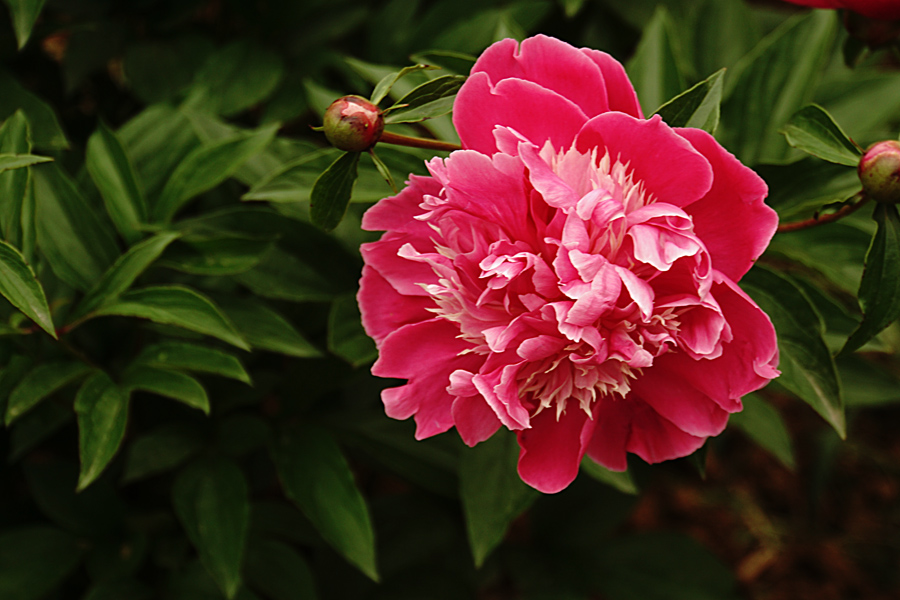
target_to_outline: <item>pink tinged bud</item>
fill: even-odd
[[[867,195],[876,201],[884,203],[900,203],[900,142],[890,140],[876,143],[870,147],[863,156],[858,167],[858,172],[863,188]]]
[[[324,115],[323,122],[324,132],[329,142],[337,149],[354,152],[361,152],[372,148],[378,141],[383,131],[384,122],[381,110],[374,104],[365,99],[358,96],[345,96],[335,101],[329,106]]]

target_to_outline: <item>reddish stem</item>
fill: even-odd
[[[384,131],[377,142],[411,147],[443,151],[449,151],[460,150],[463,148],[458,144],[436,140],[412,137]]]
[[[852,204],[843,207],[836,212],[820,216],[817,215],[807,220],[785,223],[778,226],[775,233],[782,233],[801,230],[836,221],[854,212],[868,202],[868,197],[860,192],[858,201]]]

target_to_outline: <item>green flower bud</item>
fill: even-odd
[[[877,143],[868,148],[859,163],[858,172],[865,193],[876,202],[900,204],[900,142],[890,140]]]
[[[340,98],[331,104],[325,113],[323,120],[324,133],[329,142],[335,147],[342,150],[354,152],[360,152],[368,150],[377,143],[384,129],[384,122],[381,110],[375,105],[362,97],[350,95]]]

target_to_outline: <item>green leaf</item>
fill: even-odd
[[[8,427],[17,419],[35,406],[42,400],[58,390],[79,380],[92,371],[90,367],[81,362],[71,361],[56,361],[39,365],[27,373],[18,384],[10,393],[5,418],[5,423]]]
[[[219,49],[211,55],[196,76],[194,85],[186,102],[193,108],[226,116],[234,115],[254,105],[268,97],[277,87],[284,74],[284,66],[281,58],[261,45],[247,40],[241,40],[227,45]]]
[[[232,355],[215,348],[179,341],[168,341],[147,346],[135,360],[143,365],[165,369],[175,369],[206,373],[223,376],[250,384],[250,378],[239,360]]]
[[[84,291],[90,289],[120,254],[115,239],[109,227],[86,202],[74,184],[54,162],[31,168],[34,178],[34,189],[36,204],[36,224],[37,242],[54,273],[63,281],[75,288]]]
[[[634,85],[644,113],[649,114],[669,100],[682,92],[686,86],[675,30],[668,12],[664,7],[660,5],[656,10],[652,19],[646,26],[634,55],[626,66],[631,81]]]
[[[806,16],[788,20],[765,38],[739,62],[730,76],[722,114],[724,129],[723,143],[745,163],[752,164],[765,161],[774,162],[784,158],[788,150],[788,146],[778,131],[802,105],[808,103],[823,66],[828,59],[837,23],[828,11],[812,11]]]
[[[780,355],[779,369],[783,372],[777,382],[806,402],[828,422],[844,438],[846,434],[846,425],[840,385],[834,360],[823,338],[823,323],[818,312],[801,289],[790,280],[775,272],[757,265],[741,279],[741,285],[770,318],[776,330]]]
[[[878,203],[873,216],[878,226],[865,259],[865,269],[863,273],[858,295],[863,312],[863,320],[847,341],[841,353],[849,353],[859,348],[893,322],[900,316],[900,215],[896,206]]]
[[[790,435],[779,412],[757,395],[750,394],[742,398],[743,410],[730,416],[730,423],[743,431],[755,442],[778,459],[784,466],[793,471],[796,467]]]
[[[272,247],[264,256],[261,262],[253,269],[237,275],[234,279],[262,297],[299,302],[328,301],[334,296],[334,286],[304,261],[276,247]]]
[[[328,331],[328,350],[344,359],[355,367],[366,364],[377,358],[377,350],[374,342],[365,332],[361,324],[361,316],[356,301],[355,294],[348,294],[337,297],[333,302],[329,316]]]
[[[127,449],[122,483],[129,483],[174,469],[204,447],[203,439],[194,425],[185,421],[177,421],[156,428],[130,442]]]
[[[240,468],[232,462],[220,459],[195,463],[182,471],[173,485],[173,503],[177,514],[189,538],[199,553],[201,561],[228,599],[234,598],[241,585],[241,564],[243,559],[249,523],[250,509],[247,483]]]
[[[690,127],[702,129],[711,134],[716,130],[719,120],[723,86],[724,68],[664,104],[656,111],[670,127]]]
[[[42,526],[34,526],[4,531],[0,536],[0,596],[5,600],[41,600],[60,585],[76,568],[80,563],[82,551],[77,539],[73,536],[58,529]]]
[[[9,8],[12,18],[18,46],[20,50],[25,46],[31,34],[34,25],[43,7],[45,0],[4,0]]]
[[[204,64],[214,49],[213,44],[209,39],[189,33],[173,39],[168,37],[164,39],[152,38],[147,41],[139,41],[127,45],[122,66],[126,82],[135,95],[148,105],[160,102],[174,101],[189,88],[197,72]]]
[[[640,492],[628,471],[620,472],[612,471],[585,456],[581,463],[581,468],[590,476],[594,479],[612,487],[617,490],[623,493],[632,495],[636,495]]]
[[[9,302],[37,324],[53,338],[57,337],[44,291],[33,271],[17,248],[6,242],[0,240],[0,292]]]
[[[0,153],[0,172],[27,167],[36,164],[47,162],[51,162],[53,159],[49,157],[40,156],[28,154],[20,154]]]
[[[327,231],[334,229],[341,221],[346,211],[357,175],[357,170],[360,153],[345,152],[318,177],[312,189],[310,196],[310,216],[313,223]]]
[[[179,237],[179,233],[163,232],[136,244],[120,257],[116,261],[103,275],[101,279],[87,293],[70,318],[73,321],[84,316],[99,306],[117,297],[128,289],[141,274],[158,258],[169,244]]]
[[[129,244],[137,242],[142,236],[139,226],[147,220],[147,207],[139,187],[133,167],[120,140],[102,121],[88,140],[85,159],[85,165],[104,200],[108,212],[118,231]]]
[[[192,408],[199,409],[208,415],[210,410],[209,400],[205,390],[201,384],[194,378],[178,371],[141,365],[132,365],[124,374],[120,383],[121,387],[129,393],[135,390],[153,393],[176,400]]]
[[[25,239],[30,238],[29,245],[33,245],[33,225],[34,215],[33,194],[27,193],[31,187],[29,169],[8,171],[0,174],[0,228],[3,239],[24,250],[26,246]],[[27,118],[21,110],[17,111],[7,119],[0,128],[0,152],[7,154],[28,154],[31,150]],[[29,232],[25,231],[25,224],[29,223]],[[26,250],[26,257],[31,254]],[[30,198],[33,202],[25,202]]]
[[[441,67],[441,68],[461,75],[465,75],[469,74],[476,61],[476,57],[466,53],[443,50],[431,50],[415,54],[411,58],[415,62],[429,64]]]
[[[377,83],[373,91],[370,101],[374,104],[379,104],[390,92],[395,83],[400,79],[406,75],[413,72],[425,70],[435,69],[435,67],[425,64],[418,64],[405,67],[399,71],[387,74]]]
[[[222,303],[222,308],[251,347],[301,358],[310,358],[323,355],[316,347],[300,334],[294,326],[280,314],[258,301],[238,302],[234,301]]]
[[[353,479],[349,466],[335,441],[320,428],[304,427],[284,434],[273,450],[278,473],[287,497],[299,507],[320,533],[335,549],[373,580],[378,580],[375,558],[374,535],[367,506]]]
[[[290,546],[282,542],[267,539],[265,540],[251,540],[247,554],[246,571],[247,579],[252,586],[274,600],[313,600],[317,599],[312,572],[303,557]]]
[[[3,91],[0,101],[0,119],[5,119],[20,109],[25,115],[30,125],[32,140],[35,146],[42,149],[65,149],[70,146],[61,128],[53,109],[36,95],[26,89],[5,69],[0,68],[0,87]]]
[[[129,400],[127,394],[119,388],[104,372],[97,372],[83,383],[76,396],[74,407],[78,421],[81,468],[77,489],[81,491],[90,485],[101,474],[118,450],[124,436],[128,415]]]
[[[368,153],[374,165],[385,181],[391,188],[394,193],[398,193],[398,189],[388,166],[378,157],[373,148],[368,151]]]
[[[451,111],[456,94],[467,78],[460,75],[446,75],[429,81],[420,85],[402,97],[393,105],[385,111],[385,123],[411,123],[446,114]]]
[[[161,221],[169,221],[180,208],[191,199],[213,188],[233,175],[240,166],[250,158],[260,153],[273,139],[279,125],[274,125],[262,129],[250,136],[239,135],[199,147],[185,157],[172,174],[152,211],[153,219]]]
[[[226,235],[216,235],[212,236],[193,236],[172,247],[160,261],[160,265],[187,273],[199,275],[232,275],[244,272],[257,265],[271,245],[269,240],[251,239]]]
[[[460,491],[470,545],[476,567],[481,567],[489,554],[502,540],[511,522],[530,506],[539,494],[521,481],[517,471],[519,448],[515,434],[501,430],[487,440],[463,452],[459,467]]]
[[[862,153],[855,143],[850,140],[833,118],[824,109],[817,105],[811,104],[799,110],[781,130],[790,145],[812,155],[827,161],[854,167],[858,165]]]
[[[107,316],[114,315],[149,319],[157,323],[176,326],[203,334],[212,336],[245,350],[250,349],[230,322],[208,298],[189,288],[180,286],[157,286],[130,291],[106,303],[94,312],[94,316]]]

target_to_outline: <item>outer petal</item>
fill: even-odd
[[[433,251],[433,243],[430,248],[427,240],[404,234],[386,233],[380,241],[368,243],[361,246],[361,252],[365,262],[378,272],[389,284],[401,294],[411,296],[428,296],[420,284],[435,282],[437,278],[430,266],[425,262],[406,259],[398,255],[400,248],[410,242],[419,252]]]
[[[451,411],[456,428],[463,441],[470,447],[488,439],[499,429],[501,423],[494,412],[481,396],[472,396],[468,397],[458,397],[453,402]]]
[[[367,334],[375,340],[378,345],[388,335],[405,325],[431,319],[433,315],[427,311],[427,307],[433,306],[433,300],[420,296],[406,296],[399,293],[372,267],[366,264],[363,268],[359,291],[357,297],[362,317],[362,323]]]
[[[531,420],[532,428],[516,432],[521,450],[518,465],[519,475],[526,483],[544,493],[555,493],[567,487],[577,476],[579,466],[595,428],[595,422],[582,411],[571,405],[557,421],[555,410],[545,410]]]
[[[694,148],[704,155],[713,168],[713,184],[707,194],[697,201],[685,207],[685,211],[693,217],[694,231],[706,246],[712,257],[713,267],[735,281],[739,280],[749,269],[754,261],[765,249],[776,230],[778,219],[776,212],[763,202],[768,190],[765,182],[753,171],[742,164],[731,154],[719,145],[711,135],[699,129],[678,129],[678,133],[692,144]]]
[[[586,153],[595,148],[607,149],[612,159],[628,165],[636,180],[645,184],[645,193],[651,195],[658,201],[682,207],[692,203],[705,195],[712,185],[713,173],[708,161],[683,138],[656,116],[648,120],[643,120],[621,113],[611,112],[597,116],[588,121],[577,135],[576,144],[578,151]]]
[[[536,83],[521,79],[504,79],[493,85],[488,75],[484,72],[471,74],[458,93],[453,107],[453,121],[464,147],[490,155],[498,151],[492,130],[497,126],[508,126],[536,144],[541,145],[548,140],[558,149],[570,146],[575,135],[588,118],[582,110],[571,100]]]
[[[622,64],[606,53],[594,49],[582,48],[581,51],[599,66],[606,82],[609,110],[623,112],[638,118],[643,118],[643,114],[638,101],[637,95],[628,77]]]
[[[441,188],[441,184],[430,177],[411,175],[407,186],[396,196],[384,198],[367,210],[362,219],[362,228],[369,231],[385,231],[406,232],[427,230],[427,225],[414,218],[424,212],[419,206],[422,202],[424,194],[439,195]]]
[[[601,66],[582,50],[577,49],[563,41],[543,35],[537,35],[522,41],[520,48],[514,40],[506,39],[491,46],[481,55],[472,69],[472,74],[485,71],[494,85],[506,78],[524,79],[536,83],[573,101],[590,117],[610,110],[607,96],[609,85],[605,80]]]

